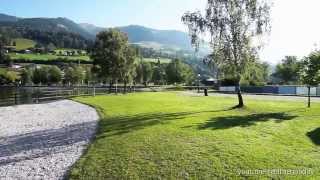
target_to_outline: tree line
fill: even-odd
[[[91,53],[91,57],[93,60],[94,69],[100,79],[101,78],[109,82],[110,87],[119,83],[123,83],[126,90],[127,85],[134,85],[138,83],[142,83],[146,85],[152,80],[156,84],[166,83],[170,84],[177,83],[190,83],[194,77],[194,73],[191,67],[183,63],[179,60],[174,60],[167,65],[163,65],[160,61],[156,63],[143,62],[141,53],[138,48],[136,48],[130,45],[126,34],[122,33],[119,29],[111,28],[98,34]]]
[[[16,27],[13,25],[9,23],[3,23],[2,21],[0,28],[0,39],[4,44],[9,46],[12,45],[12,39],[18,38],[22,38],[31,39],[37,41],[40,46],[41,44],[41,47],[48,47],[52,45],[56,47],[62,48],[81,49],[85,49],[89,48],[92,44],[92,41],[90,40],[85,39],[85,38],[78,34],[66,31],[57,30],[53,29],[42,30],[34,29],[27,27]]]
[[[195,76],[191,67],[183,63],[179,60],[174,60],[170,63],[166,64],[147,62],[138,59],[134,69],[128,72],[123,72],[128,74],[125,74],[124,79],[118,79],[120,77],[116,76],[106,77],[102,75],[97,73],[97,67],[92,67],[89,65],[85,66],[81,66],[73,64],[60,67],[53,65],[46,65],[31,67],[23,69],[18,78],[13,78],[2,82],[10,82],[12,83],[20,81],[22,85],[64,85],[68,86],[75,85],[93,85],[98,83],[108,84],[113,85],[114,81],[109,82],[110,77],[117,78],[119,83],[125,85],[132,86],[138,84],[147,86],[151,83],[156,85],[177,84],[192,84],[195,80]]]

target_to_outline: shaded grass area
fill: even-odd
[[[281,178],[290,179],[294,178],[309,179],[320,177],[320,144],[319,135],[320,105],[315,103],[313,108],[307,110],[304,103],[298,102],[280,102],[248,100],[246,108],[240,110],[230,109],[236,102],[235,98],[212,97],[195,97],[185,96],[179,93],[141,93],[119,96],[102,96],[77,98],[76,100],[96,107],[101,112],[102,118],[97,136],[85,155],[79,160],[70,173],[70,179],[202,179],[225,178],[246,178],[250,179],[265,178]],[[239,174],[239,170],[254,170],[256,169],[280,169],[297,170],[310,169],[312,174],[308,176],[302,175],[293,175],[265,174],[253,176],[245,174]]]

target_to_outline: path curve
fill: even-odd
[[[0,179],[63,179],[69,169],[81,155],[96,132],[97,124],[99,117],[94,108],[69,100],[64,100],[45,104],[25,105],[0,108]]]

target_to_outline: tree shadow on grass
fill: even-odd
[[[309,132],[306,134],[314,144],[319,146],[320,144],[320,128],[318,128],[314,130]]]
[[[188,112],[166,113],[154,113],[138,114],[129,116],[107,117],[100,121],[99,128],[99,134],[102,134],[96,138],[103,138],[108,136],[119,135],[120,135],[138,130],[148,127],[153,126],[160,124],[164,124],[168,123],[172,121],[183,119],[187,117],[192,117],[202,113],[208,113],[228,111],[232,109],[221,109],[223,110],[209,111],[194,111]]]
[[[214,129],[212,130],[221,129],[227,129],[237,127],[248,127],[254,125],[259,122],[266,122],[272,120],[273,120],[278,123],[280,123],[284,121],[291,120],[298,117],[294,115],[290,115],[284,112],[280,112],[278,113],[267,113],[253,114],[245,115],[229,116],[225,116],[213,118],[209,120],[204,124],[198,126],[198,128],[202,130],[205,129]]]

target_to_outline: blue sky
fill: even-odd
[[[142,25],[153,28],[162,29],[175,29],[185,31],[187,30],[180,20],[183,13],[187,11],[204,10],[207,0],[1,0],[0,13],[4,13],[22,17],[66,17],[79,23],[84,22],[106,27],[123,26],[133,24]],[[261,60],[273,63],[278,63],[284,56],[291,55],[295,55],[301,58],[307,55],[316,48],[320,49],[320,27],[318,10],[320,6],[320,0],[307,0],[303,1],[295,0],[273,0],[274,4],[272,11],[272,31],[266,42],[265,48],[261,53]]]
[[[1,0],[0,13],[5,13],[21,17],[66,17],[78,22],[85,22],[105,27],[120,26],[135,24],[143,25],[154,28],[163,29],[170,29],[187,30],[181,23],[180,19],[184,12],[189,10],[193,11],[197,9],[204,9],[207,0]]]

